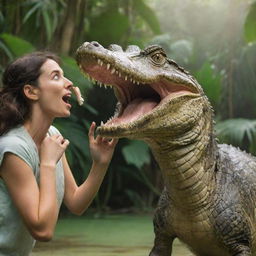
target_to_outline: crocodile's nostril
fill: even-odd
[[[90,43],[96,47],[100,47],[101,46],[98,42],[94,41],[93,41]]]

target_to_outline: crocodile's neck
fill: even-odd
[[[165,135],[164,140],[156,140],[149,142],[149,144],[163,174],[166,188],[170,193],[171,199],[175,205],[187,212],[192,211],[199,211],[208,204],[213,184],[213,179],[215,164],[215,151],[216,143],[213,136],[212,125],[212,119],[211,115],[201,117],[201,118],[197,124],[190,131],[175,139],[166,137]]]

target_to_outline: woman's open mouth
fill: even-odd
[[[67,106],[71,107],[71,105],[70,101],[71,95],[64,95],[62,98],[62,99]]]

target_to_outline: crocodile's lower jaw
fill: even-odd
[[[137,102],[133,102],[128,105],[121,115],[110,118],[104,125],[103,123],[97,128],[97,132],[101,135],[107,137],[114,137],[139,138],[143,138],[145,131],[146,133],[145,127],[151,126],[150,122],[159,116],[160,112],[162,116],[170,114],[171,110],[173,101],[178,101],[182,98],[190,99],[194,99],[199,97],[199,95],[189,92],[185,91],[181,91],[172,94],[163,99],[160,103],[154,101],[149,99],[136,99],[133,101],[138,101],[137,105],[143,105],[141,106],[137,106],[133,110],[133,112],[128,110]]]

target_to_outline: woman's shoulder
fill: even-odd
[[[26,141],[25,141],[23,136],[22,135],[22,128],[20,127],[18,127],[11,130],[5,134],[1,136],[0,137],[0,147],[11,146],[9,147],[14,146],[22,145],[24,146],[26,145]]]
[[[11,153],[17,156],[23,160],[31,166],[31,168],[35,168],[37,166],[38,158],[37,150],[35,145],[32,139],[26,131],[23,126],[19,127],[18,127],[11,130],[7,133],[1,136],[0,137],[0,166],[2,162],[5,154],[6,153]]]
[[[35,145],[31,138],[25,130],[24,127],[20,126],[11,130],[5,134],[1,136],[0,137],[0,155],[2,155],[7,152],[10,152],[16,154],[20,156],[23,156],[29,159],[31,158],[31,155],[35,155],[36,154],[36,150]]]

